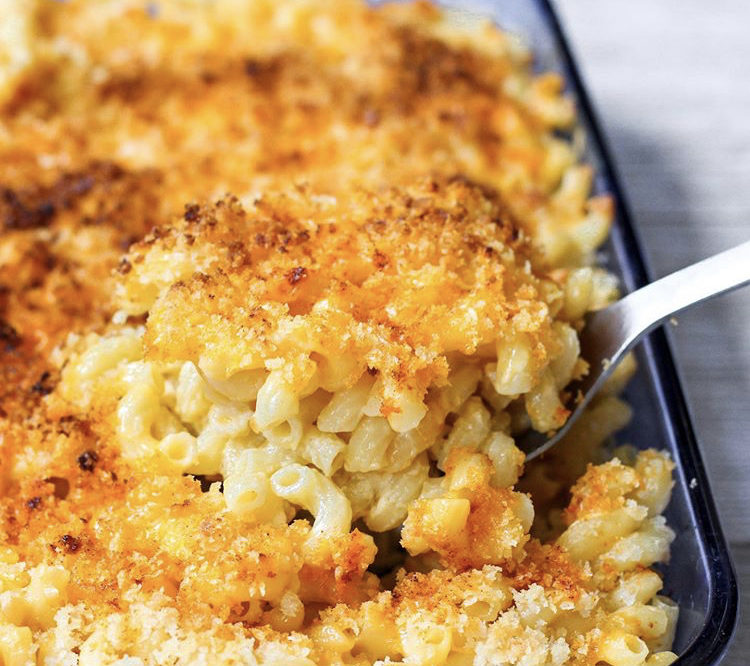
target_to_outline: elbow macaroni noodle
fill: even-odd
[[[491,378],[493,363],[482,365],[471,358],[450,373],[446,387],[430,391],[425,402],[426,412],[414,427],[400,433],[384,416],[366,414],[368,404],[377,399],[377,381],[365,372],[351,388],[332,393],[319,388],[307,395],[292,393],[280,370],[254,374],[252,382],[259,387],[255,401],[246,398],[254,393],[241,387],[237,394],[246,400],[232,400],[229,388],[232,377],[217,387],[193,362],[160,364],[130,358],[130,346],[140,332],[128,329],[115,337],[98,339],[65,369],[63,390],[84,385],[78,377],[91,377],[90,365],[105,369],[102,373],[110,387],[116,387],[118,403],[115,415],[115,430],[125,458],[153,457],[159,471],[223,476],[229,504],[247,515],[251,495],[263,507],[257,475],[278,474],[284,467],[289,477],[303,475],[287,484],[271,479],[271,493],[316,515],[322,509],[309,496],[320,493],[331,497],[331,510],[341,514],[338,519],[327,518],[341,531],[349,529],[352,497],[369,485],[369,502],[376,505],[389,486],[407,484],[410,489],[402,495],[415,500],[429,472],[421,457],[426,450],[436,457],[440,469],[453,448],[471,447],[484,452],[494,464],[494,479],[499,487],[514,484],[518,477],[508,470],[520,469],[523,457],[513,445],[508,422],[502,422],[498,413],[493,416],[476,393],[483,377]],[[252,450],[276,450],[276,465],[256,461]],[[556,387],[544,413],[549,422],[560,405]],[[483,393],[493,392],[489,400],[503,400],[491,380],[482,386]],[[570,378],[577,351],[575,347],[573,362],[565,360],[563,387]],[[448,433],[443,423],[448,412],[457,416]],[[404,513],[389,520],[389,529],[403,522]],[[392,502],[393,510],[404,512],[408,502]],[[107,359],[92,363],[99,346]],[[119,363],[114,359],[113,349],[124,350]],[[94,394],[107,389],[92,384],[88,391]],[[234,471],[240,457],[244,460],[242,472]],[[554,381],[551,369],[540,382]],[[88,395],[71,397],[88,403]]]
[[[7,236],[0,238],[0,282],[9,286],[9,322],[0,321],[10,371],[1,378],[26,396],[0,407],[0,666],[155,666],[159,664],[486,666],[668,666],[676,657],[671,651],[679,612],[653,565],[667,561],[674,534],[662,517],[670,496],[673,464],[663,452],[622,448],[604,462],[601,447],[631,416],[618,396],[634,368],[628,359],[558,448],[528,467],[513,438],[529,427],[547,433],[566,422],[569,382],[586,374],[578,337],[585,314],[617,299],[617,279],[593,262],[612,222],[612,201],[590,195],[593,175],[565,136],[576,118],[558,75],[532,75],[528,51],[500,30],[466,14],[458,23],[428,3],[395,3],[372,9],[357,0],[324,4],[303,0],[240,0],[88,3],[0,2],[0,171]]]

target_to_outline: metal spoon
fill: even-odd
[[[588,315],[585,326],[580,335],[581,355],[589,364],[589,372],[583,379],[568,386],[569,395],[578,397],[575,403],[569,406],[571,413],[565,425],[550,437],[531,429],[517,438],[516,443],[529,460],[543,453],[559,441],[569,430],[627,352],[648,333],[677,313],[701,302],[750,283],[750,241],[680,270],[633,292],[606,308]]]

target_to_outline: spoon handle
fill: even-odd
[[[629,318],[634,329],[629,332],[640,336],[656,327],[670,317],[687,308],[713,297],[738,288],[750,283],[750,240],[740,245],[689,266],[656,281],[630,294],[621,300],[622,309],[629,311]]]
[[[687,308],[710,298],[750,283],[750,241],[673,273],[629,294],[605,309],[592,313],[589,317],[580,337],[582,357],[589,361],[589,374],[580,381],[580,388],[586,397],[586,403],[592,397],[625,353],[645,335],[670,317]]]

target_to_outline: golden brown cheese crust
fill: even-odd
[[[205,194],[230,190],[238,194],[261,187],[284,185],[295,178],[329,189],[341,189],[353,181],[394,182],[416,174],[466,172],[483,180],[510,173],[507,163],[525,172],[523,190],[534,199],[550,185],[548,157],[540,133],[572,121],[572,106],[558,95],[560,82],[552,77],[531,82],[533,93],[548,106],[514,98],[503,87],[526,56],[496,31],[479,31],[477,36],[495,48],[486,53],[466,43],[449,44],[435,35],[443,18],[429,6],[386,7],[376,12],[348,1],[326,9],[334,37],[311,31],[302,11],[284,28],[267,17],[274,12],[267,6],[265,16],[244,16],[239,2],[235,27],[222,26],[218,9],[208,39],[195,39],[200,13],[187,7],[151,18],[141,3],[121,3],[121,11],[99,12],[85,2],[70,2],[63,8],[41,2],[33,18],[43,39],[36,44],[37,67],[8,101],[6,116],[18,138],[14,152],[15,173],[43,152],[50,162],[77,162],[81,156],[116,157],[125,163],[158,166],[184,202],[197,194],[196,182]],[[32,121],[41,116],[54,119],[43,129]],[[471,148],[462,156],[458,144]]]
[[[5,187],[0,194],[0,257],[0,336],[1,372],[0,407],[13,418],[19,417],[24,405],[30,406],[54,387],[54,370],[47,361],[48,354],[74,330],[102,327],[111,317],[110,294],[113,289],[111,271],[125,249],[153,226],[159,215],[158,178],[152,171],[130,172],[112,163],[91,163],[81,171],[62,173],[47,183],[45,173],[17,188]]]
[[[322,365],[343,358],[359,360],[351,370],[350,386],[366,371],[380,375],[385,397],[408,390],[422,397],[430,386],[443,384],[449,369],[448,354],[472,355],[486,345],[492,358],[496,339],[524,332],[529,337],[540,367],[557,351],[551,331],[551,311],[560,304],[560,290],[553,282],[535,277],[530,262],[532,251],[497,197],[462,179],[428,181],[411,188],[328,200],[301,191],[297,196],[263,197],[247,211],[230,198],[210,208],[188,207],[179,223],[159,230],[134,247],[121,265],[121,304],[128,313],[149,311],[145,340],[148,357],[197,362],[209,356],[229,374],[261,365],[267,359],[314,355]]]
[[[471,466],[469,474],[463,474],[461,487],[448,492],[445,496],[451,500],[468,500],[470,505],[466,522],[459,535],[450,533],[444,524],[434,524],[429,515],[430,500],[417,500],[412,506],[402,530],[402,542],[408,549],[414,542],[423,541],[439,556],[441,564],[450,570],[480,569],[484,566],[501,562],[513,568],[515,559],[524,559],[524,555],[520,556],[529,540],[528,531],[519,515],[523,512],[519,505],[525,499],[511,489],[492,487],[489,482],[492,472],[492,465],[488,459],[483,459],[480,464]],[[457,448],[451,451],[445,464],[446,474],[449,478],[461,463],[475,455],[470,449]]]
[[[28,3],[22,14],[34,41],[26,44],[32,63],[7,90],[0,131],[0,211],[6,231],[0,256],[0,316],[21,339],[40,337],[46,354],[66,333],[109,317],[107,273],[118,262],[121,250],[156,223],[180,212],[184,203],[231,192],[241,195],[303,181],[329,192],[346,191],[353,182],[375,186],[409,181],[414,175],[463,173],[502,189],[523,226],[533,230],[532,212],[545,204],[565,165],[573,161],[552,145],[550,129],[572,121],[570,104],[558,95],[558,83],[549,78],[526,82],[533,94],[527,100],[504,91],[504,84],[517,79],[526,55],[495,29],[476,33],[488,50],[482,52],[467,41],[445,42],[440,13],[425,3],[372,11],[357,3],[341,3],[327,10],[337,39],[321,38],[309,30],[304,7],[283,28],[265,3],[227,3],[210,15],[187,5],[165,6],[154,19],[140,2],[111,3],[106,10],[76,1]],[[5,372],[6,386],[20,384],[24,393],[48,368],[28,353],[13,373]],[[66,230],[60,238],[53,232],[59,225]]]
[[[7,541],[27,565],[61,564],[71,573],[67,589],[69,603],[84,602],[100,614],[121,607],[132,590],[154,591],[163,587],[187,622],[205,628],[216,617],[233,622],[241,617],[240,607],[250,592],[278,577],[281,585],[301,586],[309,600],[327,604],[359,602],[377,589],[366,569],[375,554],[356,530],[336,542],[332,555],[319,554],[302,547],[310,530],[309,523],[300,520],[287,527],[251,524],[228,513],[218,489],[202,493],[199,481],[189,478],[144,475],[113,460],[104,447],[82,450],[65,469],[61,459],[54,468],[55,476],[24,484],[1,502]],[[80,438],[71,430],[69,446],[75,451]],[[86,427],[76,423],[78,432]]]
[[[22,341],[28,336],[43,338],[45,354],[69,330],[100,322],[111,314],[103,296],[108,292],[107,273],[123,248],[156,223],[182,211],[183,203],[232,192],[241,195],[303,181],[329,192],[345,191],[354,182],[372,185],[408,182],[414,175],[463,173],[501,189],[523,227],[535,229],[534,210],[551,205],[561,221],[570,213],[549,198],[564,168],[574,161],[552,137],[551,129],[571,122],[571,109],[554,78],[527,80],[519,74],[527,56],[497,30],[477,30],[479,49],[469,40],[446,41],[441,14],[425,3],[372,11],[357,3],[341,3],[327,10],[336,40],[310,32],[304,6],[283,27],[265,3],[226,3],[210,15],[187,5],[164,6],[155,18],[138,2],[111,3],[106,10],[84,2],[41,2],[25,5],[23,23],[34,38],[26,45],[32,66],[21,70],[5,92],[0,138],[0,180],[5,240],[13,249],[0,251],[1,316]],[[31,371],[6,374],[6,385],[23,384],[25,392],[48,368],[33,355],[16,364]],[[43,230],[57,228],[59,216],[65,217],[63,238]],[[527,98],[511,92],[515,89],[529,89]]]

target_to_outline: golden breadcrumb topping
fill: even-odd
[[[112,269],[133,240],[142,237],[160,218],[159,176],[147,171],[134,174],[111,162],[95,163],[80,171],[64,171],[49,184],[31,179],[20,187],[0,187],[0,217],[3,225],[0,240],[0,334],[4,352],[1,368],[0,406],[13,418],[19,416],[16,403],[27,404],[50,392],[54,385],[53,370],[46,361],[48,354],[67,337],[69,332],[86,326],[101,327],[111,318]],[[8,162],[3,162],[3,179],[7,174]]]
[[[147,358],[189,361],[223,368],[227,375],[262,366],[267,359],[294,359],[302,356],[293,380],[303,385],[309,378],[310,353],[322,366],[355,357],[346,384],[353,385],[365,370],[380,377],[385,398],[381,414],[398,409],[388,398],[408,390],[422,397],[429,386],[446,383],[450,354],[472,355],[500,338],[526,334],[533,350],[535,365],[541,367],[559,352],[551,332],[552,313],[561,306],[561,290],[554,282],[538,278],[530,268],[530,249],[496,196],[460,179],[443,182],[430,180],[408,189],[336,199],[316,199],[306,192],[280,197],[262,197],[247,211],[230,198],[208,208],[189,206],[181,219],[135,245],[120,265],[121,281],[120,306],[130,314],[149,312],[144,340]]]
[[[466,458],[475,454],[468,453],[466,449],[459,448],[452,450],[445,465],[448,478],[459,476],[461,482],[451,481],[450,488],[438,499],[448,506],[465,506],[468,512],[464,523],[459,530],[451,529],[451,523],[433,514],[434,499],[418,499],[411,509],[402,531],[402,543],[411,552],[433,551],[438,554],[442,565],[454,570],[479,569],[485,565],[512,560],[529,540],[528,531],[533,513],[528,498],[507,488],[493,488],[490,483],[492,464],[488,458],[481,459],[478,464],[456,474],[457,468],[466,467]]]

